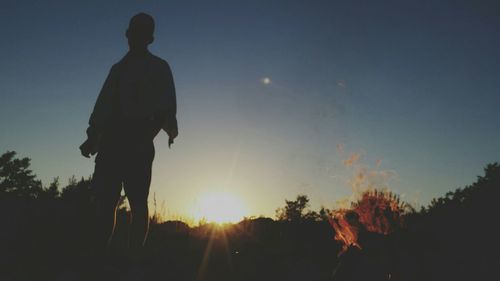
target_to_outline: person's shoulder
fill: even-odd
[[[155,67],[162,68],[170,69],[170,67],[167,61],[166,60],[159,57],[151,53],[150,55],[150,59],[153,65],[155,65]]]
[[[124,56],[117,62],[112,65],[110,71],[113,72],[118,70],[123,67],[124,63],[126,59],[127,55]]]

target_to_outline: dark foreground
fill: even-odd
[[[209,225],[191,229],[181,222],[171,222],[153,226],[148,244],[140,257],[130,257],[124,250],[124,231],[118,231],[116,242],[109,254],[98,259],[89,250],[89,245],[70,239],[78,236],[55,239],[39,236],[44,232],[30,233],[31,239],[20,236],[18,241],[27,241],[21,245],[8,245],[7,252],[2,251],[2,263],[1,280],[490,280],[500,264],[498,244],[494,239],[490,244],[468,239],[466,230],[455,237],[440,237],[439,233],[402,231],[388,236],[367,233],[363,240],[365,246],[362,250],[352,247],[338,256],[342,246],[332,239],[333,230],[327,222],[312,222],[299,224],[283,223],[263,218],[228,227]],[[483,242],[496,238],[488,235]]]
[[[122,205],[118,213],[118,226],[112,247],[106,255],[97,255],[93,250],[92,236],[94,208],[89,179],[72,180],[62,189],[55,180],[49,187],[43,187],[29,169],[29,160],[13,158],[14,154],[4,154],[0,159],[0,280],[12,281],[23,280],[228,280],[326,280],[496,280],[500,266],[500,229],[497,216],[500,203],[500,165],[496,163],[487,166],[483,175],[470,185],[456,190],[434,200],[428,207],[404,213],[404,225],[387,235],[367,231],[358,226],[361,249],[351,247],[343,251],[344,245],[333,239],[336,233],[332,227],[329,212],[310,213],[303,209],[286,209],[297,204],[288,205],[279,220],[264,218],[247,219],[235,225],[223,226],[207,224],[191,228],[181,222],[158,223],[158,218],[153,216],[149,238],[143,252],[132,254],[126,252],[127,223],[128,213]],[[375,209],[376,216],[385,216],[382,211]]]

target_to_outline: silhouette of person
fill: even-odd
[[[113,65],[98,97],[89,121],[87,132],[87,140],[80,146],[81,154],[87,158],[97,153],[92,183],[97,210],[98,242],[103,250],[111,241],[115,226],[116,211],[122,188],[122,184],[130,205],[132,218],[130,223],[129,244],[130,249],[140,249],[144,244],[147,236],[149,224],[148,206],[147,202],[151,178],[151,169],[155,151],[153,143],[154,138],[162,128],[169,135],[169,148],[178,134],[176,115],[176,97],[172,74],[167,62],[149,52],[148,45],[153,42],[154,20],[149,14],[139,13],[131,18],[126,34],[128,41],[129,51],[119,62]]]

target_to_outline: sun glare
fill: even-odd
[[[246,214],[245,206],[239,198],[230,193],[224,192],[213,192],[204,195],[200,198],[197,213],[195,216],[197,220],[205,220],[208,222],[213,222],[221,224],[224,223],[231,223],[240,222]]]

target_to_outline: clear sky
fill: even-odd
[[[156,19],[156,32],[151,51],[169,62],[173,71],[177,92],[180,135],[170,151],[167,147],[167,136],[163,132],[155,139],[156,151],[151,192],[171,216],[190,216],[205,193],[229,192],[243,201],[248,215],[274,215],[274,210],[299,193],[309,194],[314,210],[323,204],[329,207],[352,194],[351,184],[360,170],[383,179],[374,179],[375,184],[386,185],[409,201],[425,205],[434,197],[474,181],[487,163],[500,160],[500,78],[500,4],[496,1],[169,1],[17,1],[0,2],[0,151],[13,150],[32,159],[33,170],[46,184],[57,175],[64,182],[72,175],[88,177],[93,171],[93,161],[79,156],[78,147],[84,140],[89,115],[108,71],[127,51],[125,32],[130,17],[139,12],[148,12]]]

